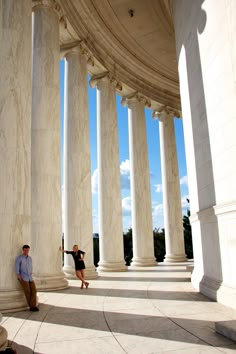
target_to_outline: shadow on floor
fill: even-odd
[[[224,347],[234,344],[233,342],[216,333],[214,329],[214,322],[209,320],[200,320],[181,318],[174,316],[168,317],[160,315],[149,315],[125,313],[121,313],[121,310],[105,311],[81,309],[73,307],[64,307],[41,304],[39,313],[30,313],[27,311],[17,313],[10,316],[30,321],[36,321],[41,322],[40,331],[37,337],[39,341],[54,342],[60,338],[64,340],[73,340],[77,335],[79,340],[84,329],[94,333],[98,331],[111,332],[115,335],[129,335],[173,341],[212,346],[216,341],[218,346]],[[64,327],[71,327],[67,332]],[[25,351],[25,354],[33,352]]]
[[[145,290],[123,289],[99,288],[93,288],[85,289],[81,290],[78,286],[70,286],[70,288],[53,291],[43,291],[43,293],[52,293],[59,294],[57,293],[66,294],[71,294],[83,296],[84,295],[95,296],[99,296],[103,297],[104,296],[125,298],[146,299],[166,300],[170,300],[202,302],[214,302],[200,293],[194,291],[190,292],[184,291],[170,291],[148,290],[148,292]]]
[[[36,352],[31,349],[31,348],[21,345],[16,342],[12,341],[14,342],[10,342],[9,345],[12,349],[16,351],[16,354],[20,353],[29,354],[44,354],[42,353]],[[7,354],[7,353],[8,352],[4,353]]]

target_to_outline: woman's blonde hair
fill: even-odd
[[[75,244],[74,243],[73,248],[78,247],[79,248],[77,244]]]

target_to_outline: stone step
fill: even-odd
[[[215,328],[217,333],[219,333],[224,336],[236,342],[236,320],[231,320],[229,321],[220,321],[215,323]]]

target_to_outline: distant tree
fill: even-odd
[[[157,261],[157,262],[161,262],[165,259],[164,258],[166,252],[165,247],[165,232],[164,228],[160,229],[161,228],[156,228],[153,230],[154,244],[154,254]]]
[[[100,258],[99,255],[99,238],[93,238],[93,243],[94,259],[94,264],[96,268],[98,266],[99,258]]]
[[[188,208],[187,213],[187,215],[184,215],[183,218],[184,237],[185,247],[185,252],[187,256],[188,259],[192,259],[193,257],[193,253],[192,236],[192,231],[190,221],[190,211]],[[188,203],[189,203],[189,199],[186,199]]]
[[[153,231],[154,243],[154,252],[156,260],[159,262],[163,261],[165,254],[165,231],[162,227],[162,229],[156,229],[156,227]],[[123,233],[124,245],[124,258],[127,266],[129,266],[133,257],[133,253],[132,234],[132,228],[129,228],[127,232]]]
[[[64,249],[64,231],[62,234],[62,249]],[[64,266],[64,252],[62,252],[62,266]]]
[[[133,257],[133,251],[132,234],[132,228],[129,228],[127,232],[125,233],[123,233],[124,249],[124,258],[127,266],[129,266]]]

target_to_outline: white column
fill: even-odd
[[[21,247],[26,243],[30,243],[30,170],[31,148],[31,64],[32,60],[31,19],[32,14],[31,5],[31,0],[21,1],[10,0],[0,2],[0,117],[0,223],[1,227],[0,238],[0,308],[1,312],[20,309],[27,307],[24,295],[15,274],[15,257],[21,253]]]
[[[146,127],[144,109],[145,105],[149,105],[149,101],[144,97],[136,93],[136,94],[122,98],[122,104],[124,105],[128,104],[129,143],[130,165],[131,201],[132,199],[132,224],[133,246],[133,257],[131,266],[156,266],[157,264],[154,255],[154,245],[152,219],[151,197],[150,186],[149,168],[147,148]]]
[[[236,182],[236,165],[235,161],[236,151],[236,92],[235,88],[236,76],[236,4],[235,0],[214,2],[210,1],[199,2],[195,1],[173,1],[173,20],[175,29],[176,47],[180,84],[180,88],[188,174],[192,232],[194,252],[194,269],[191,279],[194,286],[206,295],[229,306],[236,308],[236,279],[235,275],[236,263]],[[222,18],[224,19],[224,26],[218,26]]]
[[[124,261],[123,233],[122,220],[122,208],[121,201],[119,155],[118,144],[118,136],[116,110],[115,87],[118,84],[107,74],[92,78],[90,82],[91,86],[97,85],[97,122],[98,166],[98,190],[99,220],[99,241],[100,257],[98,271],[125,271],[127,268]]]
[[[7,336],[8,334],[5,328],[1,326],[0,327],[0,351],[4,351],[8,344]],[[0,324],[2,320],[2,316],[0,312]]]
[[[81,46],[71,49],[65,56],[65,79],[64,122],[64,185],[65,209],[64,249],[71,250],[74,244],[78,244],[80,249],[86,252],[85,260],[86,268],[86,278],[97,278],[93,258],[93,241],[92,210],[91,187],[90,145],[89,134],[88,99],[87,68],[87,59],[85,49]],[[74,262],[71,256],[65,254],[64,271],[68,277],[75,277]]]
[[[156,111],[153,112],[153,117],[159,117],[160,147],[161,157],[162,179],[164,215],[165,241],[166,250],[165,262],[179,262],[188,261],[185,254],[184,241],[183,226],[181,204],[180,190],[176,144],[174,125],[174,113],[164,109],[160,112]]]
[[[34,269],[33,267],[34,275],[38,289],[56,289],[68,287],[62,271],[62,265],[61,254],[58,249],[61,243],[62,233],[61,194],[60,121],[59,82],[59,62],[60,58],[59,47],[59,14],[60,8],[56,1],[43,1],[37,1],[33,9],[33,79],[32,124],[32,207],[32,250]]]

